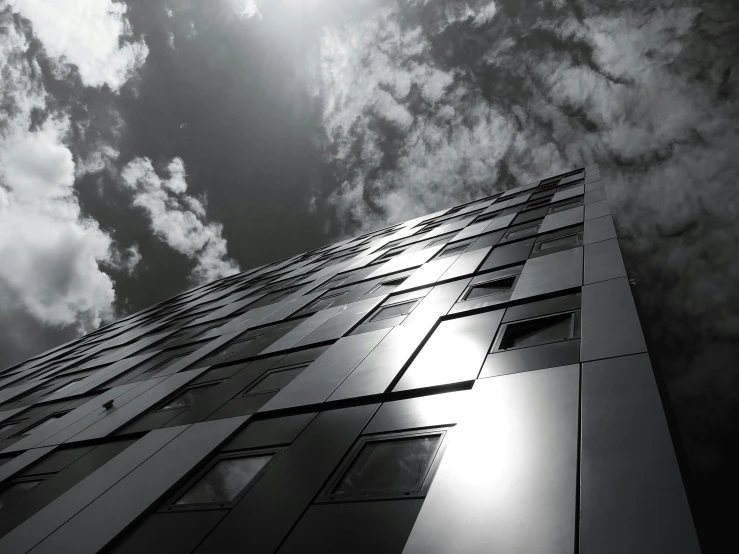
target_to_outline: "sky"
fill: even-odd
[[[383,0],[128,0],[0,0],[0,342],[2,368],[199,284],[367,231],[591,163],[600,164],[655,363],[663,374],[687,456],[697,520],[716,545],[733,524],[732,511],[722,507],[739,493],[739,380],[736,369],[739,356],[739,156],[739,7],[733,3],[688,0],[638,1]]]

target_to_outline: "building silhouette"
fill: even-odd
[[[177,296],[0,373],[0,553],[90,553],[143,554],[290,553],[696,553],[700,550],[673,443],[597,166],[590,166],[222,279]]]

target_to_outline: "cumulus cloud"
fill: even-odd
[[[9,0],[12,8],[32,23],[34,33],[43,44],[48,55],[76,67],[83,82],[89,86],[107,85],[114,91],[119,89],[144,62],[148,54],[148,48],[144,42],[133,38],[126,14],[128,9],[125,3],[108,0],[76,0],[72,2],[50,2],[43,0]]]
[[[134,193],[133,204],[143,209],[149,216],[153,233],[175,250],[197,262],[191,276],[199,283],[207,282],[239,272],[239,265],[227,256],[227,246],[222,234],[222,225],[207,221],[204,202],[186,193],[187,187],[184,163],[180,158],[173,158],[167,165],[164,177],[160,177],[156,172],[150,160],[146,158],[136,158],[125,166],[121,173],[121,183]]]

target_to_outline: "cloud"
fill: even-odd
[[[31,21],[35,34],[43,44],[48,55],[76,67],[85,85],[97,87],[107,85],[116,92],[142,66],[148,54],[148,48],[143,41],[134,39],[126,15],[128,7],[123,3],[106,0],[76,0],[72,2],[50,2],[43,0],[10,0],[10,4],[15,11]]]
[[[167,164],[165,177],[160,177],[156,172],[150,160],[146,158],[136,158],[125,166],[121,173],[121,184],[133,192],[133,205],[142,208],[149,216],[153,233],[174,250],[197,262],[191,276],[199,283],[207,282],[239,272],[239,265],[227,256],[226,240],[222,237],[222,225],[206,221],[206,210],[203,201],[187,194],[186,174],[183,161],[179,158],[174,158]]]

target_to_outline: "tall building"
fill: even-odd
[[[119,554],[403,553],[692,554],[700,550],[678,463],[598,168],[590,166],[248,271],[189,291],[0,373],[0,552],[7,554],[112,553]]]

